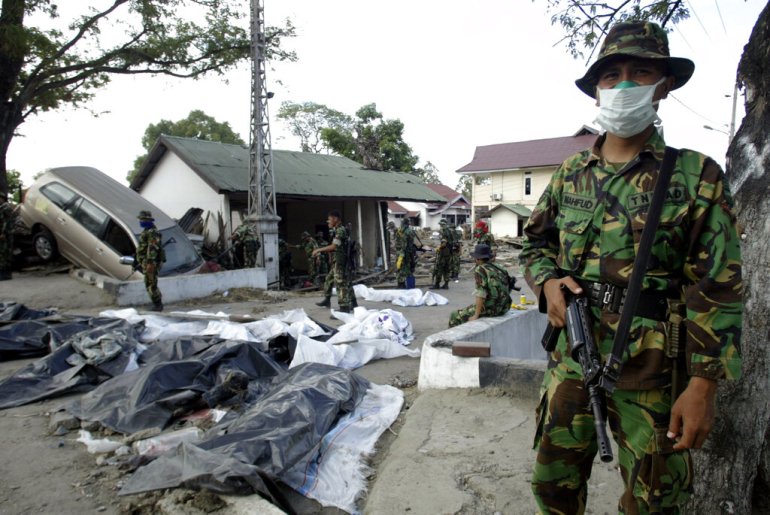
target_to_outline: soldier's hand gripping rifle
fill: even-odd
[[[567,336],[571,345],[571,357],[581,365],[585,385],[589,395],[589,405],[593,413],[600,458],[604,462],[610,462],[614,459],[606,427],[606,410],[604,393],[599,386],[602,370],[600,354],[593,338],[590,309],[586,298],[569,295],[567,299],[566,322]],[[549,322],[542,341],[543,347],[549,352],[554,351],[561,328],[555,328]]]

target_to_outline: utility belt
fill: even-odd
[[[635,316],[666,322],[667,345],[665,351],[667,357],[675,358],[683,354],[685,350],[686,334],[686,305],[678,299],[673,299],[664,292],[656,292],[642,291],[640,294]],[[625,301],[626,289],[612,284],[595,282],[577,279],[591,306],[610,313],[620,313]]]

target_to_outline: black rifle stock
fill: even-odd
[[[566,322],[567,336],[571,345],[571,357],[581,365],[585,385],[589,395],[589,405],[593,413],[600,458],[603,462],[612,462],[613,454],[606,428],[606,415],[603,392],[599,386],[602,373],[601,357],[593,338],[592,327],[588,302],[585,297],[569,297],[567,301]],[[548,352],[552,352],[556,346],[561,328],[554,327],[549,323],[542,339],[543,346]]]

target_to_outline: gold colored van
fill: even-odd
[[[142,279],[141,273],[132,270],[130,265],[121,264],[121,256],[134,256],[142,229],[136,216],[143,210],[151,211],[155,219],[155,224],[161,235],[167,259],[159,272],[160,276],[194,273],[204,263],[193,245],[175,221],[137,193],[96,169],[89,167],[63,167],[47,170],[27,191],[19,212],[21,219],[31,230],[35,252],[43,261],[49,261],[59,254],[77,266],[121,280]]]

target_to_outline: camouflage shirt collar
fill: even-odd
[[[639,154],[641,156],[645,155],[650,155],[658,161],[662,161],[666,145],[662,137],[656,129],[647,140]],[[595,166],[601,159],[600,149],[606,138],[606,132],[597,138],[592,148],[587,153],[582,166]]]

